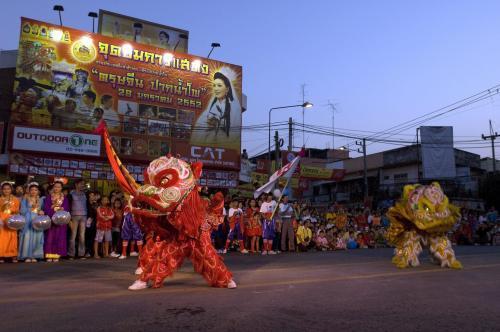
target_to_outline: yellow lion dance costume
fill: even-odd
[[[398,268],[414,267],[420,265],[418,256],[422,251],[422,246],[428,246],[433,257],[440,263],[441,267],[448,267],[458,269],[462,268],[462,264],[456,259],[451,243],[446,234],[454,225],[460,216],[459,209],[450,203],[444,194],[439,183],[435,182],[429,185],[408,185],[404,187],[402,198],[388,211],[387,215],[390,221],[390,226],[386,236],[388,243],[395,246],[395,253],[392,261]]]

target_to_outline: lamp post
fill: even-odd
[[[62,26],[62,22],[61,11],[64,11],[64,9],[62,5],[54,5],[53,8],[54,11],[58,11],[59,18],[60,22],[60,26]]]
[[[218,48],[222,46],[221,45],[220,43],[215,43],[215,42],[211,44],[211,48],[212,47],[207,57],[207,59],[211,57],[210,56],[212,53],[214,49],[214,48]]]
[[[92,18],[92,32],[95,33],[95,18],[99,17],[97,16],[99,15],[95,12],[89,12],[87,16]]]
[[[306,108],[310,108],[314,105],[313,104],[309,102],[303,102],[305,103],[301,104],[285,106],[270,108],[269,113],[268,134],[268,150],[269,170],[269,174],[271,174],[272,167],[271,166],[271,112],[274,110],[279,109],[292,108],[299,107]]]

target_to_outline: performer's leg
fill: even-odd
[[[232,275],[223,262],[223,260],[216,252],[210,242],[209,234],[205,232],[201,235],[200,239],[195,242],[190,258],[192,261],[195,271],[203,275],[203,276],[212,287],[229,287],[234,288],[236,285],[232,279]]]
[[[125,239],[122,243],[122,252],[120,257],[121,259],[125,259],[127,257],[127,253],[128,241],[126,240]]]
[[[403,238],[401,242],[396,246],[395,250],[395,254],[392,261],[397,267],[401,268],[405,268],[410,266],[414,267],[420,265],[418,255],[422,252],[421,237],[416,231],[407,231],[402,234]]]
[[[152,281],[152,288],[157,288],[162,287],[165,278],[173,274],[173,272],[181,266],[185,256],[184,250],[186,246],[176,241],[156,241],[149,239],[140,256],[141,263],[140,267],[144,270],[140,276],[140,280],[144,282]]]
[[[451,243],[447,236],[444,233],[439,235],[432,235],[428,237],[429,241],[429,248],[434,257],[439,260],[441,267],[448,267],[458,269],[462,269],[462,264],[456,259],[454,251],[452,248]]]

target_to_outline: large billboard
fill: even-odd
[[[177,52],[188,53],[188,46],[189,32],[185,30],[175,28],[146,21],[140,19],[127,16],[103,10],[99,10],[99,17],[98,32],[103,35],[149,45]]]
[[[449,126],[425,126],[420,127],[421,141],[421,148],[423,175],[423,179],[430,180],[447,179],[456,177],[456,170],[455,155],[453,143],[453,127]]]
[[[58,26],[22,17],[21,33],[14,91],[15,97],[11,119],[15,123],[30,127],[57,129],[73,132],[91,133],[102,119],[107,122],[116,150],[125,161],[148,161],[167,153],[178,154],[189,162],[201,161],[207,166],[219,169],[238,170],[240,166],[242,75],[242,70],[239,66],[179,53],[170,52],[154,47]]]

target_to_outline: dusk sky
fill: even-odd
[[[0,49],[17,49],[21,16],[58,24],[58,14],[51,9],[54,4],[64,5],[63,22],[67,26],[91,31],[91,20],[86,13],[104,9],[190,31],[190,53],[202,56],[208,55],[212,41],[223,45],[214,51],[212,58],[240,65],[243,69],[243,89],[248,98],[248,110],[243,117],[243,125],[268,124],[268,108],[296,104],[302,101],[301,85],[306,84],[306,99],[316,106],[306,111],[305,122],[331,130],[332,118],[328,100],[336,104],[335,127],[354,136],[367,136],[427,113],[494,86],[500,83],[500,18],[500,1],[341,1],[176,1],[57,1],[26,0],[9,2],[0,13],[1,29]],[[428,125],[454,125],[455,141],[480,139],[481,133],[489,133],[488,120],[492,119],[495,130],[500,132],[499,97],[492,97],[425,123]],[[267,131],[245,131],[242,145],[251,155],[267,150]],[[332,137],[308,133],[305,138],[307,147],[331,147]],[[298,122],[302,122],[301,109],[274,110],[272,121],[286,121],[290,115]],[[469,151],[490,157],[489,142],[478,142]],[[415,127],[390,139],[415,140]],[[368,146],[368,153],[394,147],[382,144]],[[348,139],[335,138],[335,147],[354,142]],[[302,145],[302,136],[299,130],[295,135],[295,146]],[[287,132],[282,130],[281,135],[286,143]],[[456,147],[466,146],[457,142]]]

